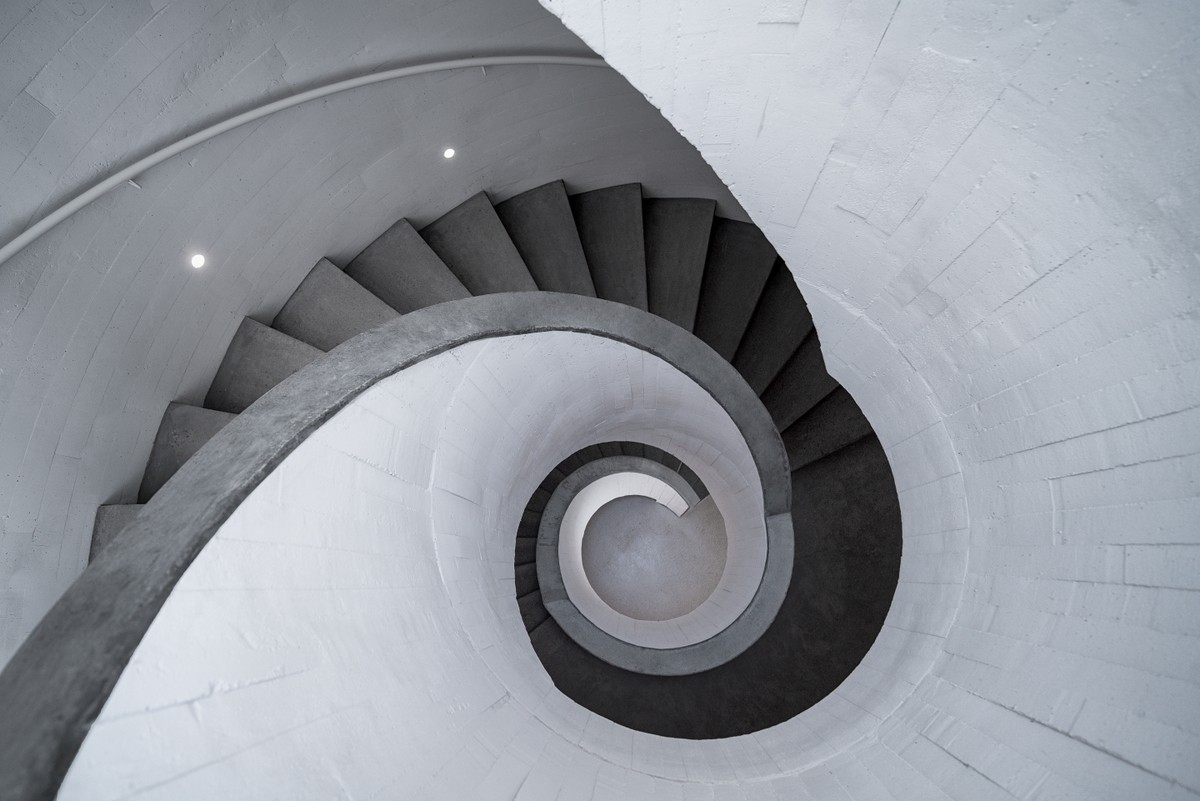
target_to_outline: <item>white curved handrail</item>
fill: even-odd
[[[591,56],[564,56],[543,54],[493,56],[435,61],[375,72],[321,86],[262,105],[215,124],[156,151],[94,185],[45,216],[0,248],[0,265],[68,217],[113,189],[171,157],[228,131],[280,111],[320,98],[368,85],[412,76],[459,69],[491,66],[542,65],[608,67],[602,58]]]

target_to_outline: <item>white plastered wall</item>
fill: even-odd
[[[96,505],[132,502],[162,413],[171,400],[200,404],[222,355],[244,314],[267,323],[317,260],[327,255],[341,266],[402,215],[421,226],[483,188],[498,199],[561,177],[573,191],[642,180],[648,193],[717,197],[723,214],[739,216],[738,206],[686,142],[622,78],[605,69],[528,66],[454,72],[373,85],[288,110],[225,134],[161,164],[79,212],[0,267],[0,666],[86,564]],[[0,3],[0,242],[109,174],[154,150],[249,108],[318,85],[418,61],[529,51],[587,55],[588,49],[532,0],[449,2],[374,0],[259,2],[192,0],[15,0]],[[186,261],[195,250],[208,254],[204,270],[192,270]],[[459,151],[452,162],[440,158],[448,143]]]
[[[888,449],[905,506],[905,585],[958,623],[922,628],[899,605],[869,658],[882,674],[918,686],[897,716],[837,739],[852,702],[835,699],[777,754],[810,750],[829,759],[786,785],[793,797],[1171,798],[1197,786],[1197,533],[1198,370],[1195,140],[1197,8],[1186,0],[992,3],[981,0],[758,0],[748,3],[558,2],[548,4],[656,104],[703,153],[791,264],[814,311],[831,371],[855,394]],[[68,223],[0,271],[0,451],[4,531],[0,653],[8,655],[82,563],[93,505],[130,494],[165,402],[198,397],[241,313],[273,311],[320,254],[347,254],[430,191],[452,193],[441,172],[407,172],[425,158],[375,160],[329,127],[380,106],[366,101],[310,115],[290,145],[311,141],[304,158],[280,163],[283,122],[177,160]],[[482,15],[471,4],[315,3],[245,6],[153,0],[120,4],[50,2],[0,5],[0,204],[6,233],[129,153],[227,115],[263,94],[484,38],[497,45],[561,41],[553,29],[510,9]],[[653,152],[636,162],[647,130],[604,131],[607,147],[632,138],[635,152],[604,151],[595,184],[635,179],[658,165],[691,168]],[[179,252],[231,225],[226,271],[210,279],[175,270]],[[466,170],[464,187],[532,185],[538,164],[488,156]],[[459,81],[428,81],[431,102],[455,94],[455,123],[479,106]],[[895,637],[921,651],[934,673],[908,673]],[[403,102],[377,122],[393,137]],[[381,185],[363,176],[391,164]],[[591,171],[563,160],[558,173]],[[602,788],[623,787],[620,770]],[[514,151],[541,143],[517,137]],[[860,751],[839,750],[862,736]]]
[[[515,597],[513,533],[541,477],[572,452],[595,442],[634,439],[679,454],[732,510],[762,502],[752,457],[734,424],[710,395],[669,364],[630,346],[583,334],[552,332],[469,343],[389,377],[359,397],[302,443],[242,503],[185,573],[141,642],[74,761],[59,796],[63,799],[359,798],[524,799],[603,797],[606,786],[623,798],[680,798],[689,780],[763,779],[779,771],[755,735],[718,741],[679,741],[630,731],[584,709],[558,692],[532,649]]]
[[[1191,798],[1200,788],[1200,543],[1200,261],[1196,255],[1200,186],[1196,143],[1200,7],[1185,0],[1152,3],[949,0],[764,0],[743,4],[699,0],[542,0],[652,101],[708,160],[791,266],[814,313],[828,367],[859,401],[888,452],[901,493],[905,530],[904,579],[937,588],[966,569],[964,594],[940,648],[927,656],[934,667],[892,717],[871,728],[852,763],[836,760],[826,797],[1081,798]],[[960,526],[969,532],[969,552],[915,563],[911,556],[944,548]],[[893,608],[888,626],[906,626],[902,610]],[[964,504],[942,503],[959,490],[961,468]]]

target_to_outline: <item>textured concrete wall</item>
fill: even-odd
[[[576,190],[641,179],[651,191],[722,197],[724,212],[737,214],[736,206],[691,148],[620,78],[605,70],[525,67],[457,72],[377,85],[303,106],[236,130],[169,160],[76,215],[0,268],[0,665],[5,661],[86,562],[93,516],[98,503],[133,501],[161,414],[172,399],[198,404],[243,314],[268,322],[318,258],[329,256],[341,266],[403,214],[424,224],[482,188],[504,196],[562,177]],[[0,241],[7,241],[32,220],[139,156],[238,112],[311,86],[412,61],[531,49],[586,55],[587,49],[532,0],[441,3],[381,0],[230,3],[199,0],[132,0],[28,3],[0,2]],[[195,272],[186,263],[194,250],[208,254],[208,266]],[[448,143],[459,152],[449,163],[439,155]]]
[[[793,726],[687,757],[690,779],[735,781],[755,760],[775,763],[769,790],[800,798],[1194,798],[1200,729],[1197,454],[1200,450],[1196,228],[1200,205],[1194,144],[1198,11],[1188,0],[1149,3],[946,0],[768,0],[740,5],[706,0],[546,0],[549,6],[652,100],[715,168],[794,269],[814,312],[830,369],[854,393],[890,453],[905,514],[905,564],[891,620],[860,671]],[[402,138],[416,108],[434,120],[444,97],[448,128],[575,90],[544,75],[494,108],[469,76],[425,82],[417,99],[342,99],[210,144],[85,212],[0,271],[0,479],[5,510],[0,652],[7,654],[82,562],[92,506],[133,488],[165,402],[200,394],[242,312],[274,310],[319,255],[344,256],[414,204],[425,190],[461,197],[422,142]],[[120,155],[195,124],[189,106],[206,121],[279,87],[422,51],[424,43],[560,41],[532,18],[406,4],[396,14],[318,2],[230,11],[182,1],[150,8],[139,27],[121,14],[140,5],[46,4],[0,8],[1,190],[7,231]],[[461,176],[463,186],[530,186],[544,162],[519,156],[550,139],[562,145],[547,177],[575,169],[601,182],[694,165],[648,126],[605,127],[624,96],[597,79],[596,94],[535,123],[520,112]],[[657,787],[644,769],[686,763],[671,743],[652,747],[635,735],[631,758],[579,769],[570,797],[741,793],[730,786]],[[534,732],[518,746],[538,752],[526,782],[536,797],[542,771],[575,764]],[[224,272],[180,272],[180,254],[215,241]],[[595,134],[588,169],[575,166],[565,142],[574,126]],[[491,766],[516,729],[482,742],[476,753]],[[153,55],[141,72],[131,66],[142,49]],[[514,70],[489,80],[523,81]]]
[[[905,509],[905,579],[935,586],[966,569],[963,599],[932,666],[893,715],[867,727],[851,761],[836,757],[817,771],[830,786],[817,797],[1092,798],[1192,798],[1200,789],[1200,687],[1200,571],[1200,268],[1196,256],[1200,187],[1196,143],[1200,7],[1186,0],[1154,3],[943,0],[769,0],[755,3],[543,0],[577,33],[638,87],[707,158],[791,266],[813,309],[828,366],[860,402],[889,452]],[[918,521],[916,507],[950,493],[960,467],[966,502],[947,519]],[[960,527],[969,531],[969,552],[915,564],[911,551],[939,550]],[[952,448],[931,452],[929,435],[940,428]],[[894,607],[890,626],[907,625]]]
[[[187,570],[146,635],[87,737],[61,789],[61,799],[269,797],[286,798],[348,797],[513,799],[588,798],[599,783],[619,782],[632,765],[638,773],[625,798],[678,797],[689,775],[704,765],[721,774],[757,745],[751,737],[720,741],[675,741],[631,731],[583,709],[557,691],[533,651],[515,599],[512,536],[529,497],[547,470],[583,445],[629,437],[696,458],[695,469],[706,485],[733,498],[762,491],[744,475],[755,471],[750,453],[711,395],[658,357],[616,342],[585,334],[554,332],[469,343],[385,379],[347,406],[293,451],[239,506]],[[738,767],[754,777],[777,769],[771,758]]]

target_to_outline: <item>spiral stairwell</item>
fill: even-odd
[[[714,669],[686,676],[648,676],[608,664],[574,642],[541,605],[533,543],[546,500],[564,471],[552,473],[530,499],[515,541],[516,598],[536,653],[559,689],[584,707],[635,730],[700,740],[749,733],[793,717],[833,691],[861,661],[885,622],[900,569],[900,512],[885,452],[853,399],[826,371],[811,317],[789,270],[755,225],[716,216],[714,201],[694,198],[644,198],[639,184],[626,184],[571,195],[560,180],[494,204],[482,191],[418,231],[405,218],[396,222],[342,269],[325,258],[316,264],[268,325],[246,317],[229,346],[201,408],[174,402],[163,415],[135,504],[100,507],[91,544],[93,558],[205,442],[280,381],[343,342],[402,314],[483,294],[544,291],[597,297],[648,311],[690,332],[733,366],[761,401],[782,438],[790,464],[795,552],[790,585],[779,613],[765,634],[742,654]],[[622,443],[573,457],[581,464],[606,454],[649,455],[641,443]]]

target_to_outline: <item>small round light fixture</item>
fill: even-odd
[[[456,153],[455,149],[451,147],[447,147],[442,154],[445,159],[450,159],[454,157]]]
[[[191,267],[198,269],[204,266],[206,262],[205,256],[201,254],[194,254],[190,260]]]

